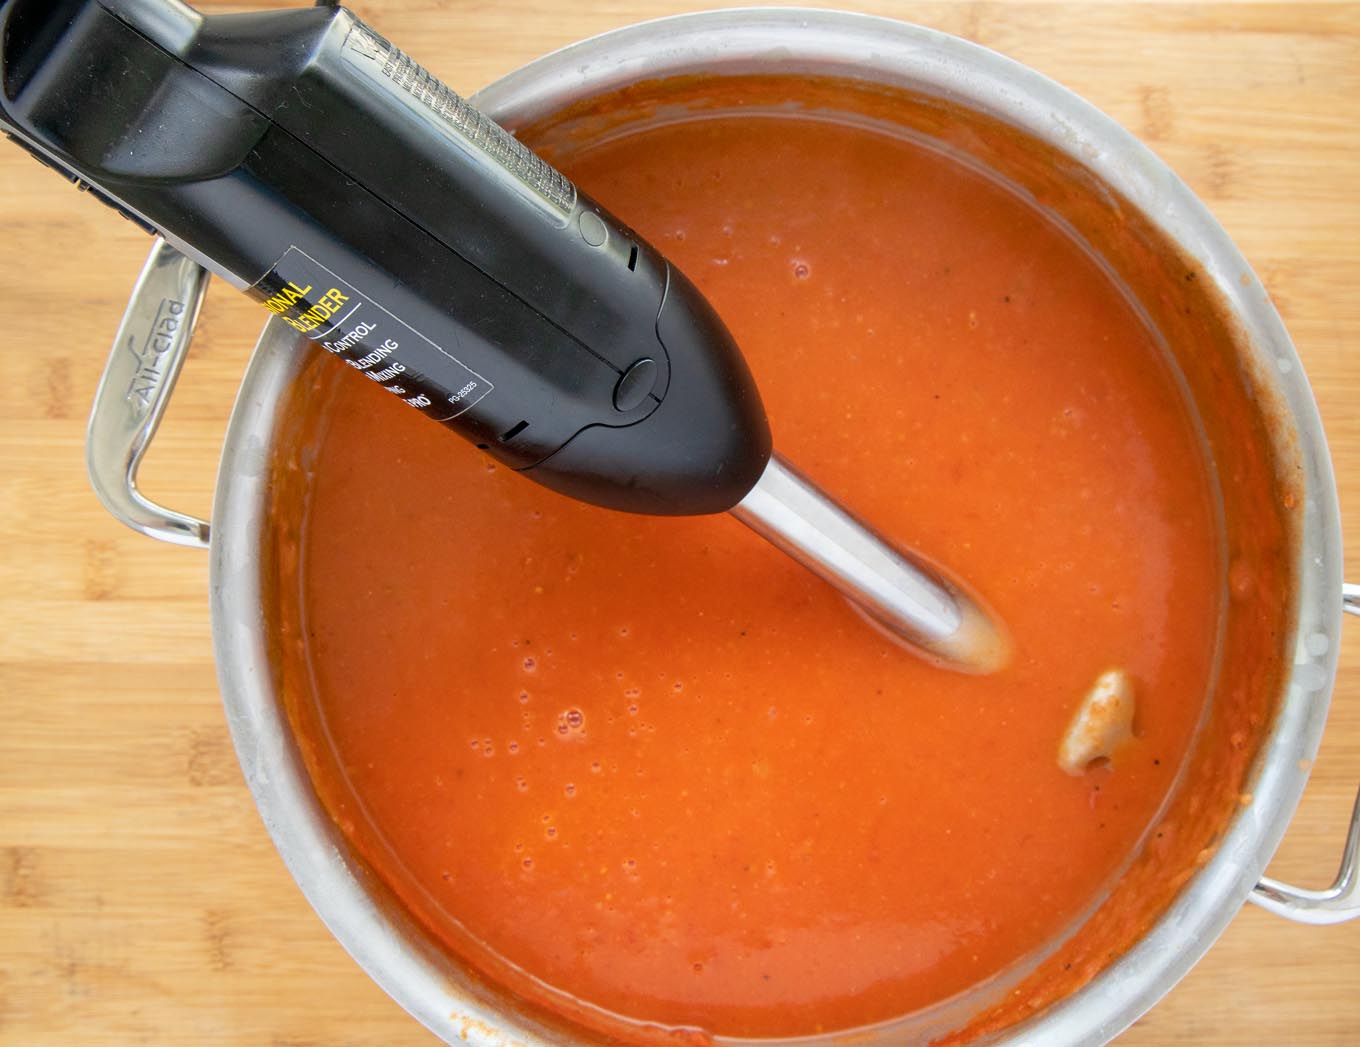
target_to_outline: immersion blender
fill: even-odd
[[[336,6],[205,18],[177,0],[0,0],[0,129],[47,165],[241,290],[344,362],[528,478],[572,497],[614,509],[653,514],[731,513],[831,583],[885,628],[940,664],[971,671],[996,670],[1007,657],[1004,633],[973,599],[936,569],[895,549],[772,452],[770,432],[755,384],[729,332],[695,287],[657,251],[523,145],[347,11]]]

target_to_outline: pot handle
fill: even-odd
[[[95,396],[87,430],[86,447],[87,470],[96,495],[114,517],[143,534],[175,544],[208,548],[209,522],[157,505],[139,491],[136,481],[138,468],[163,415],[188,350],[209,278],[207,271],[163,240],[157,239],[132,293]]]
[[[1332,885],[1322,890],[1300,888],[1266,877],[1260,880],[1249,896],[1250,900],[1271,912],[1297,922],[1318,925],[1335,924],[1360,917],[1360,794],[1358,794],[1351,818],[1339,870]],[[1343,588],[1343,610],[1349,614],[1360,615],[1360,585],[1346,584]]]

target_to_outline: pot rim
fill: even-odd
[[[558,50],[509,73],[472,97],[495,120],[528,120],[582,97],[639,80],[693,72],[806,71],[922,89],[1003,120],[1078,161],[1141,211],[1199,264],[1241,324],[1254,378],[1286,404],[1297,441],[1276,447],[1281,461],[1295,460],[1306,491],[1299,537],[1293,671],[1247,782],[1253,801],[1233,817],[1217,849],[1152,928],[1131,949],[1081,989],[986,1042],[1091,1047],[1108,1042],[1160,999],[1216,941],[1258,881],[1292,818],[1320,740],[1337,666],[1342,600],[1341,528],[1334,476],[1318,411],[1296,352],[1260,280],[1207,208],[1164,163],[1114,120],[1054,81],[988,49],[931,29],[875,16],[799,8],[740,8],[667,17],[620,28]],[[304,360],[294,332],[275,319],[266,327],[239,392],[225,440],[214,506],[210,593],[215,654],[228,722],[249,789],[283,861],[327,927],[374,980],[439,1038],[476,1044],[587,1042],[500,1008],[422,940],[413,922],[375,900],[368,875],[318,803],[271,680],[258,543],[265,516],[276,407]]]

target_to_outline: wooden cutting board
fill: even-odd
[[[148,245],[143,235],[6,145],[0,151],[0,323],[5,333],[0,408],[0,1045],[86,1044],[314,1047],[429,1045],[435,1041],[356,968],[302,900],[265,836],[227,741],[210,652],[206,555],[145,540],[111,520],[96,502],[83,473],[83,426],[105,353]],[[926,24],[984,43],[1050,75],[1112,114],[1163,156],[1207,202],[1263,277],[1297,343],[1321,407],[1340,483],[1348,547],[1360,548],[1360,125],[1360,7],[1354,4],[926,3],[846,2],[844,6]],[[1360,924],[1319,929],[1294,926],[1249,906],[1190,976],[1118,1042],[1123,1046],[1284,1044],[1340,1047],[1360,1042]],[[579,5],[530,0],[457,4],[441,0],[358,0],[357,12],[464,93],[559,45],[634,21],[705,6],[688,0],[611,0]],[[145,490],[173,507],[206,516],[226,414],[261,317],[256,305],[216,289],[161,437],[143,472]],[[1320,886],[1332,878],[1360,770],[1360,622],[1346,639],[1330,724],[1306,798],[1271,872],[1278,877]],[[275,6],[263,0],[247,5],[203,4],[210,11]]]

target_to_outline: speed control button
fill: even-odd
[[[604,221],[595,213],[591,211],[583,211],[578,220],[578,226],[583,239],[591,247],[603,247],[608,239],[608,229]]]

